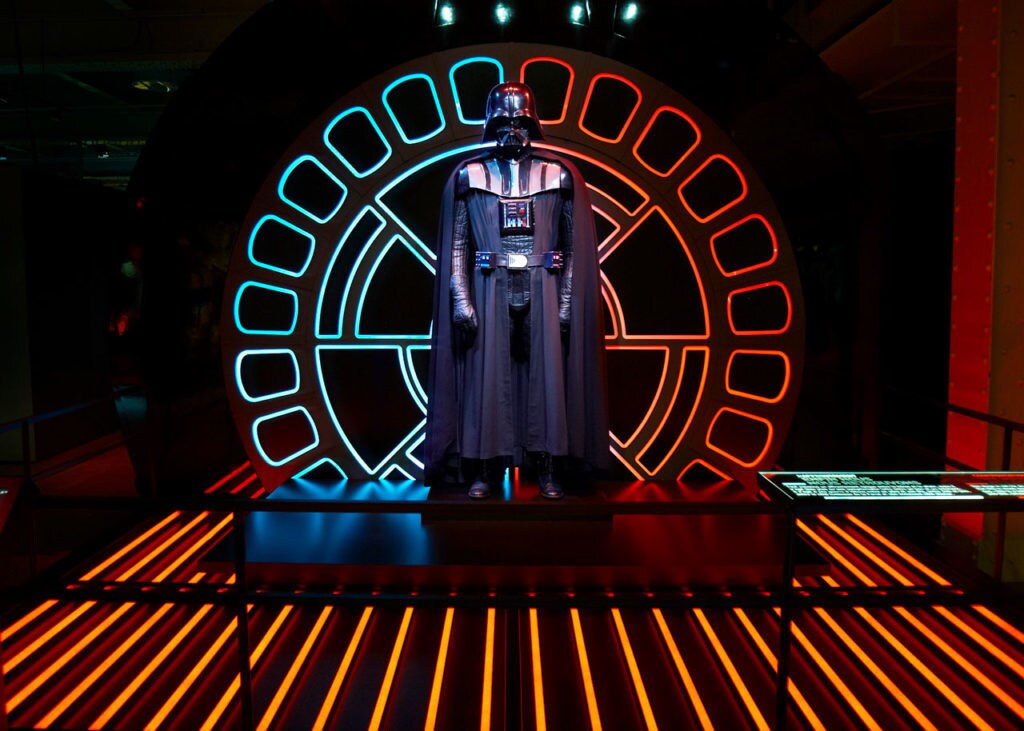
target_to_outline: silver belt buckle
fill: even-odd
[[[510,269],[525,269],[528,265],[528,260],[526,255],[522,254],[508,254],[508,262],[507,267]]]

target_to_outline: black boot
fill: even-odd
[[[546,452],[540,452],[537,456],[537,461],[538,481],[541,495],[546,498],[554,500],[564,498],[564,489],[554,480],[552,456]]]
[[[492,486],[496,481],[496,473],[495,466],[492,464],[495,460],[482,459],[478,461],[478,472],[476,477],[468,490],[468,496],[473,499],[485,499],[490,495]]]

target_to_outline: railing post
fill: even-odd
[[[248,595],[246,569],[246,533],[245,528],[246,512],[237,508],[232,512],[232,524],[236,593],[237,641],[239,666],[241,711],[242,727],[248,731],[255,728],[252,691],[252,673],[250,658],[247,601]]]
[[[795,573],[795,561],[796,517],[792,506],[788,506],[786,513],[786,521],[784,555],[784,561],[782,569],[782,597],[780,609],[775,708],[776,712],[775,729],[781,731],[786,728],[788,713],[788,687],[791,649],[793,598],[793,585]]]
[[[1008,471],[1011,469],[1012,459],[1013,435],[1013,430],[1009,424],[1003,424],[1003,436],[1001,460],[1001,467],[1002,471]]]

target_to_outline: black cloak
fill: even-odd
[[[450,285],[456,180],[458,166],[444,188],[438,234],[424,455],[426,483],[438,482],[457,467],[458,457],[479,458],[509,456],[519,460],[523,449],[573,458],[591,468],[606,469],[610,461],[603,314],[594,222],[587,186],[574,166],[562,157],[534,149],[532,157],[561,164],[572,174],[574,215],[572,256],[573,278],[568,336],[562,338],[558,317],[559,278],[540,268],[530,268],[530,344],[529,373],[515,371],[510,352],[506,270],[500,267],[486,272],[474,267],[469,271],[471,292],[478,319],[476,337],[468,338],[452,323]],[[470,196],[470,242],[481,250],[500,251],[496,206],[474,208],[474,196]],[[557,215],[553,227],[544,212],[544,201],[560,200],[561,192],[551,196],[537,196],[533,254],[555,249],[559,230]],[[517,378],[524,380],[526,403],[513,404],[513,382]],[[518,436],[527,443],[518,443],[512,425],[516,415],[528,423]],[[470,245],[467,260],[472,268],[474,248]]]

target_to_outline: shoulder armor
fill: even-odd
[[[464,196],[468,191],[470,187],[469,181],[470,179],[469,172],[466,165],[459,168],[456,178],[455,191],[456,197]]]
[[[574,186],[572,174],[570,172],[567,167],[561,166],[560,181],[560,187],[565,191],[572,191]]]

